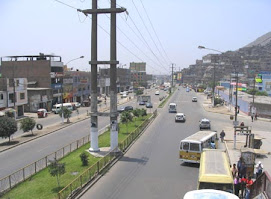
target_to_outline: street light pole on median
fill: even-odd
[[[61,104],[62,118],[61,116],[62,120],[63,125],[64,123],[64,119],[63,106],[64,94],[63,90],[63,86],[64,80],[63,82],[64,78],[64,70],[63,72],[62,81],[61,85],[61,89],[62,95],[61,96],[62,100],[61,98],[62,106]],[[69,61],[65,64],[63,65],[66,65],[71,62],[75,60],[84,58],[84,56],[80,56],[80,57],[73,59]]]

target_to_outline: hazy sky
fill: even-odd
[[[270,14],[271,6],[271,0],[117,0],[117,5],[127,8],[129,15],[123,14],[118,14],[117,23],[118,27],[117,36],[119,43],[117,57],[120,63],[128,67],[130,62],[147,61],[147,72],[158,74],[169,74],[171,62],[176,64],[176,69],[183,68],[195,63],[195,61],[211,51],[199,50],[196,46],[201,45],[223,51],[235,50],[246,45],[271,30],[271,18]],[[0,34],[0,56],[23,55],[36,55],[40,53],[61,55],[65,64],[72,59],[82,56],[86,57],[69,63],[68,66],[83,70],[90,70],[90,45],[91,19],[86,17],[81,13],[54,0],[0,0],[0,23],[1,27]],[[98,24],[103,28],[98,28],[98,60],[110,60],[109,36],[103,29],[109,32],[110,28],[110,20],[104,15],[99,15]],[[91,0],[60,0],[76,8],[85,9],[91,8]],[[142,5],[144,5],[153,26],[163,46],[163,50],[153,30]],[[110,7],[109,0],[98,0],[98,7]],[[149,35],[141,19],[140,14],[149,31]]]

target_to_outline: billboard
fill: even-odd
[[[180,73],[177,73],[177,80],[181,81],[182,77],[182,73],[178,72]]]

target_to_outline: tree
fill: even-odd
[[[36,124],[35,120],[32,118],[24,118],[24,119],[20,121],[20,129],[24,131],[22,132],[27,132],[31,131],[33,136],[33,131],[32,131],[34,128]]]
[[[139,117],[139,116],[140,112],[139,114],[140,109],[134,109],[132,112],[135,117]]]
[[[10,143],[10,138],[12,134],[14,134],[17,130],[17,121],[16,123],[15,119],[9,117],[3,116],[5,117],[0,117],[0,137],[5,138],[9,137],[9,141]]]
[[[65,167],[65,163],[59,163],[56,159],[52,161],[51,162],[51,163],[48,168],[49,170],[50,175],[54,177],[55,176],[56,176],[58,185],[59,188],[60,186],[60,179],[59,179],[61,175],[62,175],[66,172]]]
[[[139,115],[141,118],[142,121],[144,119],[142,117],[147,115],[147,113],[145,109],[139,109]]]
[[[88,154],[87,156],[86,152],[82,152],[80,155],[80,158],[83,166],[87,166],[88,164]]]
[[[126,124],[127,134],[128,132],[128,123],[132,121],[133,118],[130,112],[126,111],[122,113],[121,116],[121,122],[125,124]]]
[[[67,118],[67,123],[71,122],[69,120],[70,116],[71,118],[72,111],[66,107],[63,107],[63,115],[66,120]],[[62,117],[62,107],[61,110],[59,112],[59,116]]]
[[[137,95],[139,95],[143,94],[143,91],[142,90],[138,90],[134,93]]]

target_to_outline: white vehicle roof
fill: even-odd
[[[176,116],[183,116],[185,114],[183,113],[177,113]]]
[[[204,121],[209,122],[209,119],[204,118],[200,121]]]
[[[168,105],[176,105],[176,103],[171,103]]]
[[[200,131],[182,140],[181,141],[181,142],[185,142],[200,143],[203,141],[204,141],[210,138],[216,134],[218,132],[208,131]]]
[[[193,99],[196,99],[198,97],[193,97]]]
[[[186,193],[183,199],[200,199],[204,198],[213,199],[236,199],[240,198],[236,196],[235,195],[224,191],[208,189],[201,189],[203,190],[198,190],[190,191]]]

